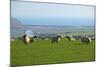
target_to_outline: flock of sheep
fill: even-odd
[[[47,37],[43,36],[39,37],[37,36],[29,37],[29,36],[25,34],[20,38],[18,39],[20,39],[26,44],[32,43],[33,42],[39,39],[40,38],[44,40],[46,40],[50,39],[52,44],[54,43],[58,43],[61,39],[66,38],[70,41],[77,41],[75,40],[80,39],[81,43],[86,44],[92,43],[91,42],[92,40],[96,40],[95,39],[94,37],[84,36],[68,36],[62,37],[61,35],[57,35],[52,37]],[[12,41],[14,41],[13,39]]]

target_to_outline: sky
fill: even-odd
[[[22,22],[22,24],[29,25],[49,25],[64,26],[94,26],[95,22],[94,23],[95,18],[94,20],[95,14],[94,15],[95,8],[96,7],[92,5],[92,6],[75,5],[67,4],[59,4],[43,3],[37,2],[39,3],[35,2],[28,2],[16,1],[12,1],[11,4],[11,17],[15,18]]]

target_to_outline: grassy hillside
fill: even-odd
[[[62,39],[64,40],[58,41],[60,42],[56,44],[52,44],[50,40],[39,40],[32,43],[28,45],[25,45],[21,40],[17,40],[13,42],[11,42],[11,65],[30,65],[45,64],[58,63],[73,62],[77,62],[90,61],[94,61],[95,59],[95,44],[93,40],[92,43],[87,45],[83,45],[80,41],[81,40],[73,41],[75,42],[70,42],[66,39]]]

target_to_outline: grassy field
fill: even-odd
[[[32,65],[45,64],[49,64],[62,63],[77,62],[92,61],[96,60],[95,59],[95,44],[93,40],[92,43],[87,45],[83,45],[80,41],[81,40],[77,40],[73,42],[71,42],[66,39],[61,39],[63,40],[59,41],[59,43],[52,44],[50,40],[38,40],[28,45],[26,45],[20,40],[16,40],[13,42],[11,42],[11,65],[16,65],[14,66],[23,65]]]

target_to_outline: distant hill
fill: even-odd
[[[24,32],[24,25],[20,22],[22,21],[17,20],[19,19],[13,18],[11,16],[10,27],[11,33],[11,37],[16,37],[20,36],[20,33],[18,32]]]
[[[21,22],[20,20],[19,22],[19,20],[15,18],[11,18],[10,27],[13,28],[13,27],[16,28],[22,28],[23,26]]]
[[[11,18],[10,27],[11,33],[11,37],[17,37],[22,36],[24,32],[28,30],[32,30],[33,33],[39,33],[37,32],[42,33],[49,33],[49,34],[53,33],[62,32],[64,33],[68,32],[72,33],[70,32],[81,32],[79,31],[84,32],[94,31],[94,26],[56,26],[42,25],[23,25],[21,21],[15,18]]]

